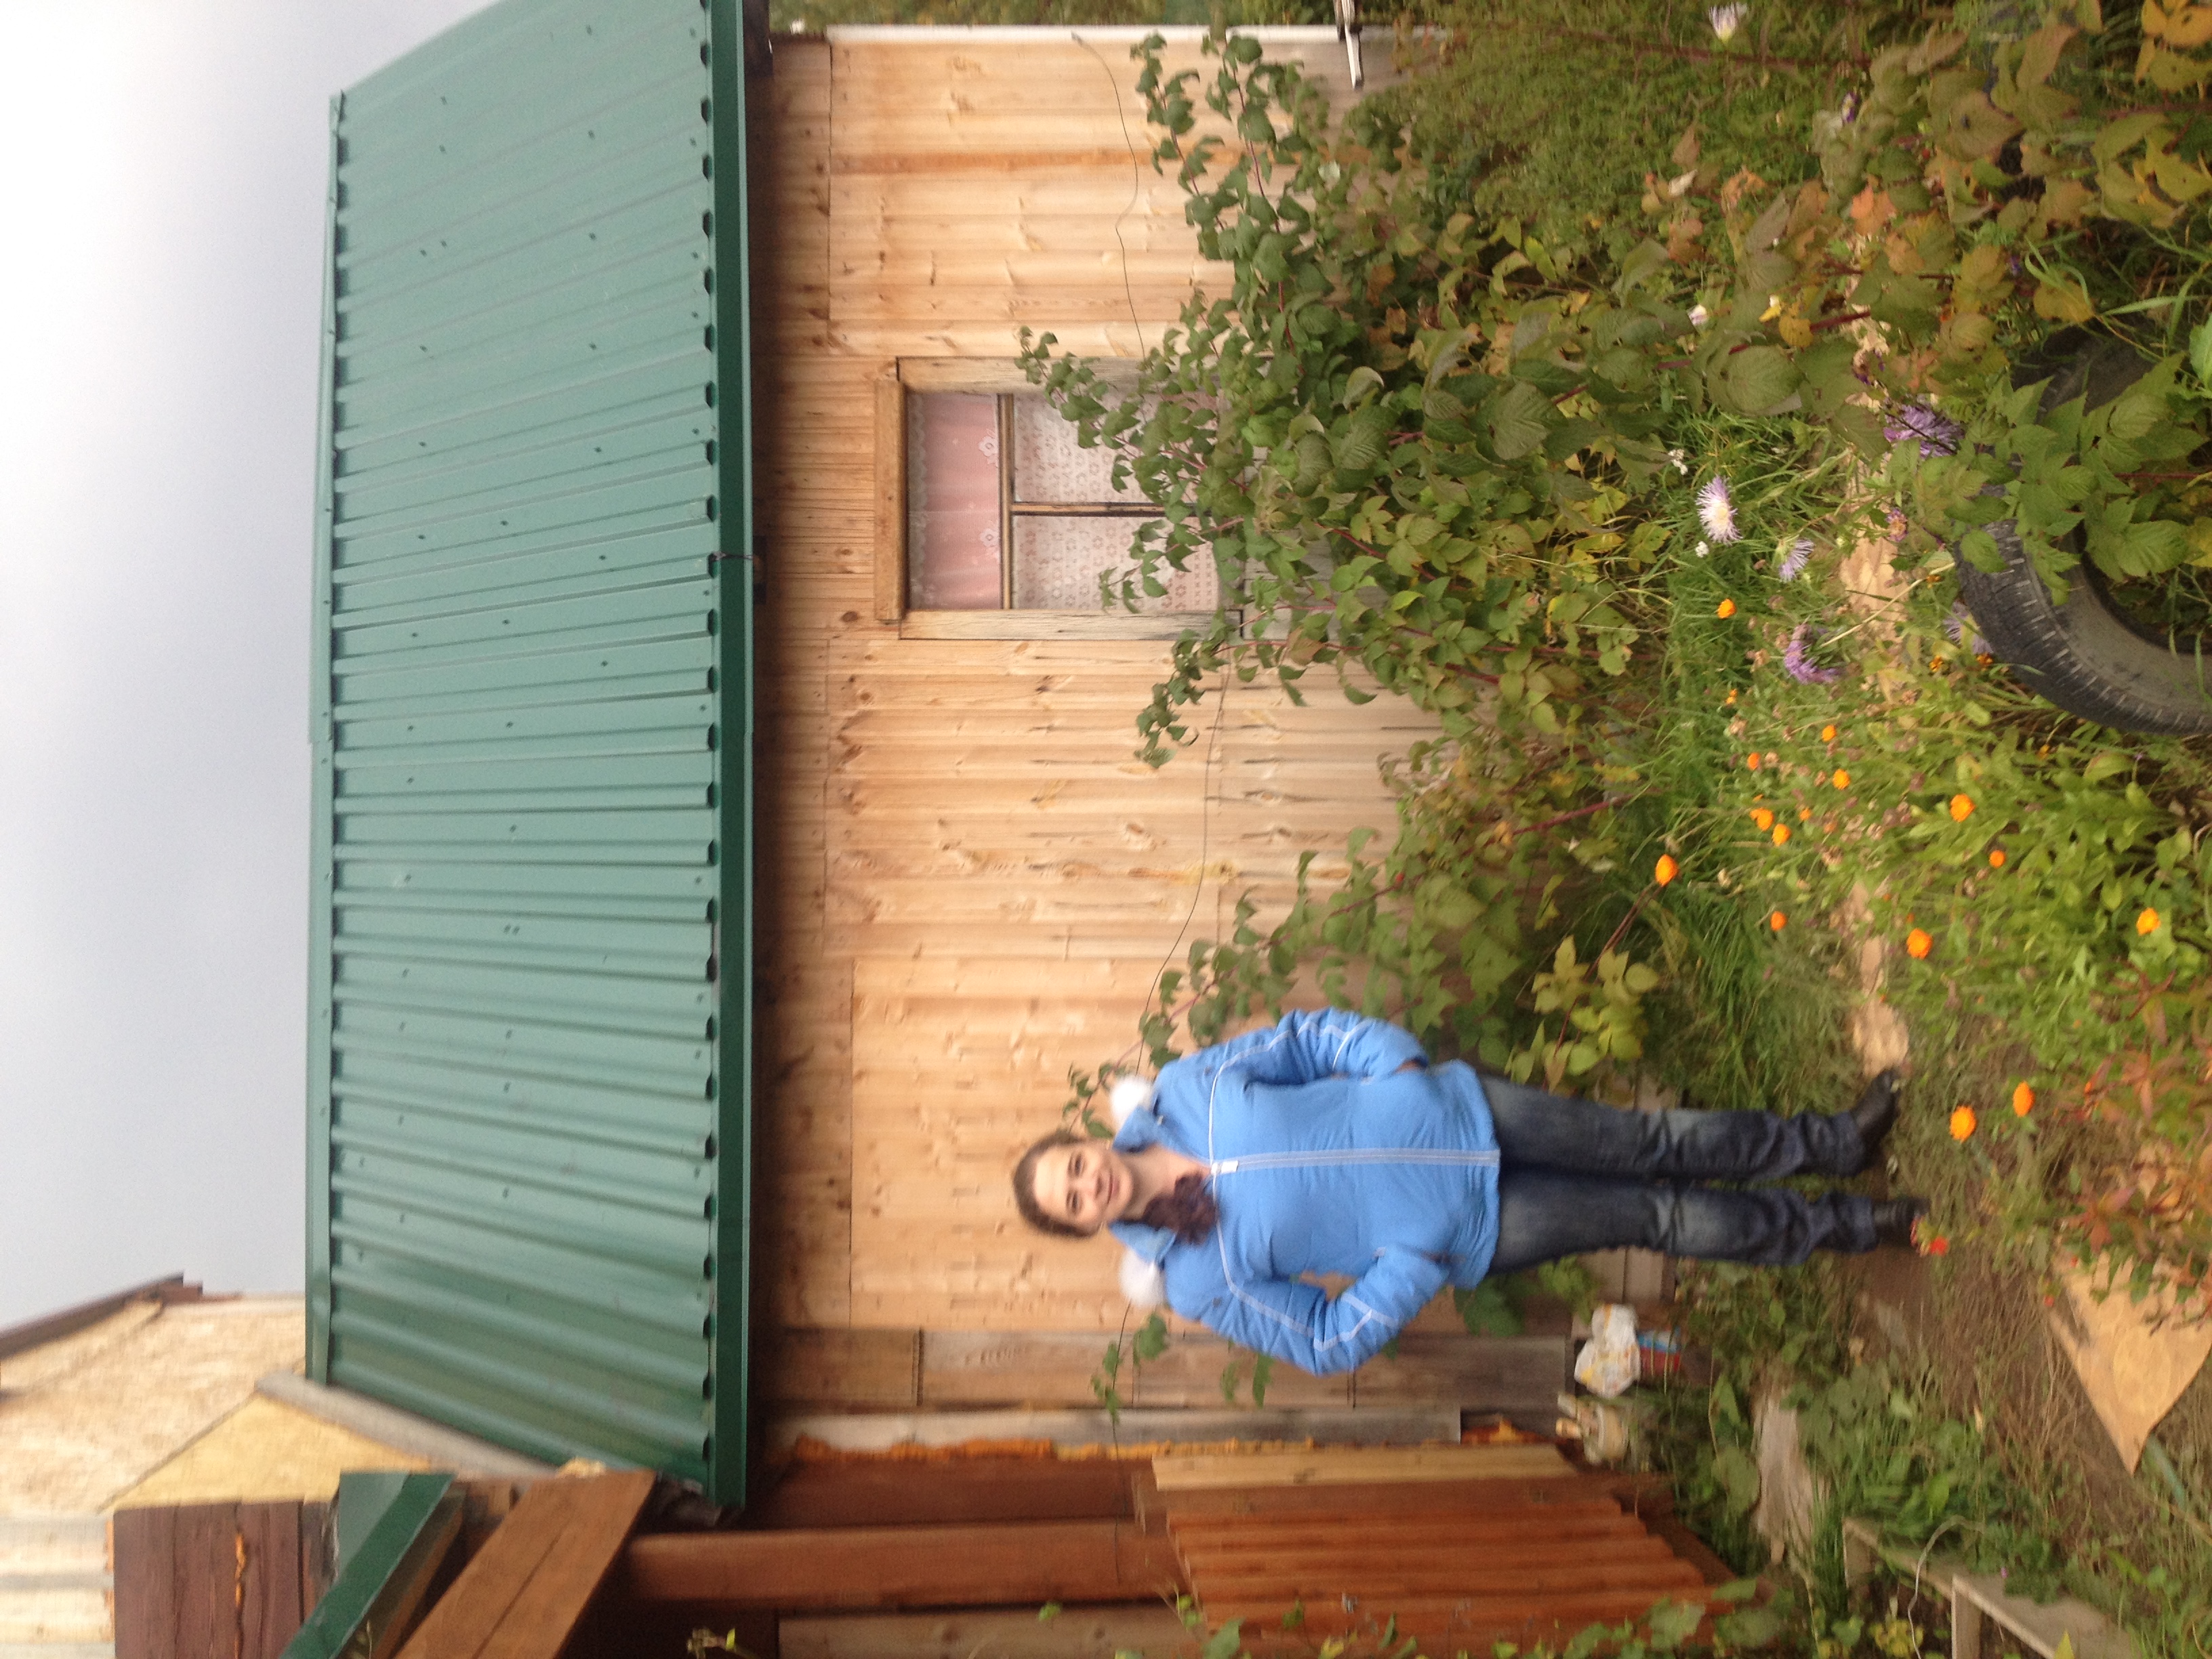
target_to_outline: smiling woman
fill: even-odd
[[[1014,1182],[1017,1203],[1025,1220],[1042,1231],[1069,1237],[1088,1237],[1109,1223],[1132,1218],[1191,1243],[1202,1242],[1218,1220],[1218,1207],[1206,1189],[1206,1165],[1160,1142],[1125,1155],[1113,1145],[1063,1130],[1034,1145],[1024,1154]]]
[[[1175,1061],[1161,1073],[1148,1103],[1131,1109],[1110,1143],[1060,1130],[1030,1146],[1013,1171],[1016,1207],[1038,1231],[1079,1239],[1108,1228],[1147,1271],[1173,1310],[1245,1346],[1321,1373],[1353,1369],[1378,1350],[1437,1291],[1567,1255],[1634,1245],[1684,1256],[1775,1265],[1799,1263],[1815,1249],[1855,1252],[1907,1242],[1925,1206],[1912,1198],[1877,1203],[1854,1193],[1717,1189],[1703,1182],[1776,1181],[1800,1173],[1843,1178],[1863,1170],[1896,1115],[1896,1079],[1883,1073],[1847,1112],[1784,1117],[1758,1112],[1627,1112],[1553,1095],[1450,1061],[1432,1066],[1412,1035],[1384,1022],[1331,1010],[1288,1014],[1279,1024]],[[1305,1278],[1330,1273],[1357,1280],[1334,1300]]]

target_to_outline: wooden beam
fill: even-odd
[[[1195,1650],[1196,1644],[1173,1609],[1156,1603],[1068,1608],[1047,1625],[1030,1611],[825,1615],[786,1619],[779,1624],[780,1659],[972,1659],[978,1654],[994,1659],[1110,1659],[1121,1653],[1139,1653],[1158,1659]]]
[[[1028,1607],[1050,1601],[1068,1602],[1140,1600],[1182,1589],[1183,1578],[1167,1537],[1144,1534],[1131,1522],[1075,1520],[1014,1524],[868,1528],[665,1535],[637,1539],[625,1551],[621,1591],[635,1601],[711,1603],[733,1607],[770,1607],[787,1612],[876,1607]]]
[[[1424,1482],[1478,1480],[1491,1477],[1518,1480],[1571,1472],[1556,1447],[1540,1444],[1419,1448],[1336,1447],[1279,1452],[1172,1455],[1154,1459],[1154,1479],[1164,1495],[1191,1489],[1285,1486],[1304,1487],[1385,1481]]]
[[[206,1300],[198,1284],[186,1282],[181,1273],[147,1283],[0,1330],[0,1358],[7,1358],[86,1328],[136,1304],[155,1300],[165,1305]]]
[[[877,621],[895,625],[905,616],[907,580],[906,393],[894,366],[876,380],[874,434],[876,516],[874,530],[874,610]]]
[[[748,1527],[779,1529],[1039,1521],[1126,1520],[1134,1516],[1131,1486],[1145,1466],[1109,1459],[963,1458],[937,1463],[880,1461],[795,1465],[745,1512]]]
[[[916,1330],[843,1327],[787,1327],[769,1332],[757,1371],[763,1383],[756,1397],[765,1405],[809,1406],[817,1409],[859,1407],[908,1408],[922,1403],[920,1390],[923,1334]]]
[[[655,1476],[642,1470],[586,1478],[551,1480],[535,1486],[459,1576],[402,1650],[402,1659],[556,1659],[616,1562],[653,1488]]]

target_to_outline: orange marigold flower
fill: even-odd
[[[1938,1256],[1947,1255],[1950,1246],[1947,1236],[1938,1234],[1927,1237],[1919,1245],[1920,1253],[1926,1255]]]
[[[1784,845],[1790,840],[1792,831],[1787,823],[1778,823],[1773,827],[1771,837],[1774,844],[1778,847]]]
[[[1938,673],[1943,672],[1945,665],[1945,659],[1940,656],[1930,658],[1929,664],[1930,671]]]
[[[1786,914],[1778,908],[1770,913],[1768,924],[1771,931],[1778,933],[1785,927],[1787,921]]]
[[[2016,1085],[2011,1097],[2012,1108],[2016,1116],[2025,1117],[2033,1109],[2036,1098],[2034,1091],[2028,1083],[2023,1081]]]
[[[1972,1137],[1978,1126],[1978,1115],[1971,1105],[1961,1103],[1949,1115],[1948,1125],[1950,1135],[1956,1141],[1964,1142]]]
[[[1753,809],[1750,815],[1756,827],[1763,832],[1771,828],[1774,823],[1774,814],[1769,808],[1759,807]]]
[[[1738,690],[1732,687],[1728,693],[1725,702],[1725,706],[1735,706],[1738,699]]]
[[[1655,866],[1654,878],[1657,884],[1663,887],[1675,879],[1679,872],[1679,865],[1673,856],[1662,854]]]
[[[1988,861],[1990,867],[1995,869],[2002,868],[2007,860],[2007,853],[2001,848],[1991,849],[1988,856]]]
[[[1838,736],[1838,727],[1832,723],[1824,726],[1820,733],[1821,740],[1825,743],[1833,743]]]
[[[1813,810],[1808,806],[1800,806],[1798,817],[1801,822],[1809,822],[1813,815]]]
[[[2136,922],[2136,930],[2140,935],[2147,936],[2155,932],[2161,924],[2161,918],[2158,911],[2154,908],[2146,907],[2139,915]]]
[[[1735,613],[1736,606],[1735,600],[1731,598],[1722,599],[1716,611],[1717,617],[1723,619],[1729,618]]]
[[[1838,790],[1849,788],[1851,781],[1850,775],[1847,769],[1838,769],[1833,772],[1831,781],[1833,787]]]
[[[1916,927],[1911,930],[1906,937],[1905,946],[1908,955],[1916,959],[1925,959],[1932,949],[1933,937],[1924,930]]]
[[[1948,805],[1949,814],[1955,822],[1964,822],[1976,810],[1975,804],[1970,797],[1962,793],[1953,796]]]
[[[1754,751],[1747,756],[1746,763],[1747,769],[1757,771],[1761,764],[1761,757],[1759,754]]]

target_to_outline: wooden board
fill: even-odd
[[[1133,1519],[1132,1486],[1145,1472],[1141,1462],[1106,1459],[960,1458],[940,1462],[866,1461],[793,1465],[747,1509],[747,1525],[764,1529],[818,1528],[866,1525],[920,1525],[963,1522]]]
[[[290,1502],[142,1506],[118,1510],[114,1518],[114,1643],[117,1659],[277,1659],[301,1626],[327,1576],[319,1559],[325,1535],[327,1508]]]
[[[1048,1624],[1028,1610],[939,1613],[812,1616],[782,1620],[778,1626],[780,1659],[1111,1659],[1121,1653],[1142,1653],[1148,1659],[1177,1659],[1197,1651],[1198,1644],[1172,1608],[1154,1603],[1068,1608]]]
[[[1376,1630],[1388,1623],[1437,1649],[1480,1650],[1500,1638],[1521,1646],[1556,1645],[1593,1620],[1639,1620],[1662,1597],[1705,1606],[1704,1577],[1613,1500],[1601,1480],[1583,1477],[1551,1480],[1557,1502],[1532,1503],[1510,1482],[1498,1483],[1511,1498],[1492,1510],[1453,1514],[1431,1510],[1426,1486],[1411,1492],[1401,1486],[1395,1508],[1330,1506],[1328,1489],[1302,1489],[1310,1507],[1295,1516],[1258,1505],[1195,1516],[1169,1504],[1169,1528],[1196,1595],[1213,1619],[1243,1618],[1259,1630],[1276,1631],[1288,1608],[1306,1609],[1299,1635],[1310,1640]],[[1260,1498],[1267,1490],[1247,1487],[1235,1496]]]
[[[923,1334],[921,1331],[851,1328],[782,1328],[766,1334],[758,1359],[764,1382],[756,1396],[764,1404],[819,1408],[910,1408],[920,1404]]]
[[[1555,1448],[1547,1444],[1434,1448],[1323,1448],[1307,1450],[1240,1454],[1177,1454],[1154,1459],[1154,1478],[1162,1494],[1193,1489],[1283,1486],[1307,1486],[1383,1481],[1403,1482],[1460,1481],[1483,1479],[1527,1480],[1570,1473],[1570,1467]]]
[[[556,1659],[621,1553],[654,1484],[650,1472],[632,1472],[540,1482],[529,1492],[430,1612],[402,1650],[402,1659]]]
[[[799,1611],[845,1608],[1012,1606],[1033,1608],[1043,1602],[1117,1601],[1175,1594],[1182,1576],[1165,1537],[1145,1535],[1127,1522],[1075,1521],[996,1525],[905,1527],[659,1535],[637,1539],[625,1551],[622,1589],[634,1601],[702,1602]]]

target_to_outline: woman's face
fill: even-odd
[[[1093,1140],[1071,1146],[1049,1147],[1039,1157],[1034,1169],[1034,1194],[1044,1213],[1089,1234],[1127,1213],[1135,1194],[1135,1183],[1128,1163],[1106,1142]]]

